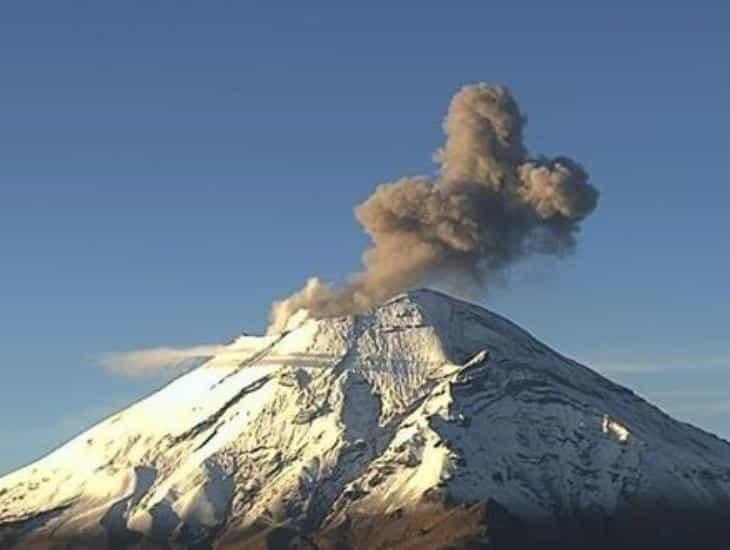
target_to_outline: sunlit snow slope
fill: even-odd
[[[480,502],[505,512],[513,523],[538,536],[559,536],[575,521],[606,524],[658,509],[669,511],[730,509],[730,444],[670,417],[632,393],[546,347],[510,322],[477,306],[424,290],[404,294],[368,314],[327,320],[305,320],[287,332],[269,337],[240,336],[216,357],[147,398],[105,420],[41,460],[0,479],[0,547],[52,547],[60,541],[72,547],[168,547],[334,547],[336,539],[354,547],[371,548],[386,529],[358,540],[358,518],[406,518],[455,507],[463,511]],[[380,547],[409,547],[396,533]],[[489,537],[481,517],[480,540],[487,545]]]

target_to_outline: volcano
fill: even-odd
[[[0,548],[303,548],[307,549],[376,548],[686,548],[688,544],[725,548],[730,526],[730,443],[671,417],[629,390],[550,349],[513,323],[478,306],[428,289],[405,293],[364,314],[325,319],[293,318],[284,332],[263,336],[241,335],[207,361],[146,398],[103,421],[36,462],[0,479]]]

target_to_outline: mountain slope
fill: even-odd
[[[673,542],[721,533],[730,503],[730,443],[674,420],[626,389],[549,349],[512,323],[477,306],[424,290],[404,294],[366,315],[304,321],[281,334],[263,337],[241,336],[218,355],[146,399],[105,420],[38,462],[0,479],[0,546],[30,547],[62,543],[80,547],[287,547],[438,548],[450,545],[526,545],[542,541],[629,540],[663,536]]]

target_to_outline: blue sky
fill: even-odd
[[[509,85],[528,117],[526,143],[536,153],[569,155],[584,163],[602,194],[598,210],[585,222],[577,254],[564,260],[537,260],[514,268],[509,286],[494,289],[483,303],[517,321],[552,346],[629,385],[676,416],[730,438],[730,312],[726,155],[730,145],[728,8],[713,2],[656,8],[628,3],[535,3],[435,2],[371,3],[142,2],[27,2],[0,7],[0,384],[0,473],[32,460],[95,421],[157,387],[163,379],[127,379],[107,373],[95,359],[100,353],[151,346],[223,342],[240,331],[263,331],[270,302],[295,290],[310,274],[341,282],[357,265],[366,240],[351,212],[379,182],[435,170],[430,155],[442,142],[440,125],[451,95],[464,83],[484,81]]]

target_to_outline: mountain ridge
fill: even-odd
[[[685,520],[691,541],[723,527],[721,519],[730,508],[730,442],[676,421],[632,392],[555,351],[506,318],[477,306],[428,289],[406,292],[365,314],[321,320],[303,319],[283,333],[257,337],[242,335],[210,360],[146,398],[91,428],[40,460],[0,479],[0,542],[4,546],[69,544],[135,548],[144,543],[156,547],[213,548],[224,547],[399,548],[416,541],[423,548],[461,544],[500,547],[582,539],[603,533],[615,538],[653,536],[655,518]],[[692,527],[710,521],[699,533]]]

